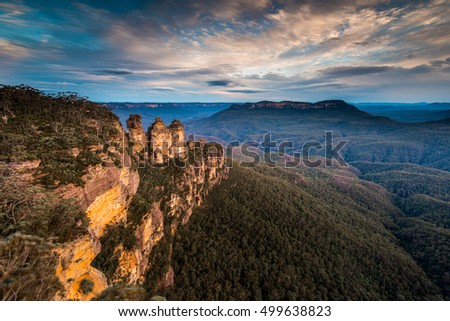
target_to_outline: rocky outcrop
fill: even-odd
[[[87,204],[88,200],[94,199],[87,208],[86,211],[90,220],[89,231],[90,235],[65,245],[56,250],[60,257],[60,263],[57,268],[57,275],[65,289],[65,293],[58,293],[58,299],[84,300],[89,299],[97,295],[107,287],[106,277],[99,271],[94,268],[90,265],[101,249],[101,245],[98,240],[103,234],[105,227],[110,224],[126,219],[126,209],[133,196],[136,192],[139,181],[139,177],[136,172],[132,171],[128,168],[117,169],[105,168],[102,170],[96,169],[88,174],[89,179],[82,191],[76,190],[78,193],[67,193],[79,198],[82,204]],[[88,293],[83,293],[80,289],[80,283],[84,278],[94,283],[93,290]],[[97,191],[94,186],[98,187]]]
[[[55,251],[59,256],[59,264],[56,270],[56,274],[65,290],[57,293],[55,299],[60,300],[88,300],[94,297],[106,289],[108,285],[106,278],[102,272],[94,268],[90,265],[100,250],[100,246],[93,235],[90,235],[78,240],[56,249]],[[81,286],[83,282],[91,282],[92,288],[89,292],[83,291]]]
[[[138,214],[139,219],[134,218],[130,221],[123,220],[127,230],[132,231],[135,245],[131,248],[127,248],[124,243],[116,243],[113,248],[106,249],[101,253],[99,267],[108,266],[108,281],[109,285],[120,283],[132,285],[141,285],[151,283],[153,287],[162,288],[172,285],[174,280],[173,270],[170,265],[172,239],[180,225],[187,223],[195,208],[201,205],[211,188],[227,177],[228,171],[225,165],[223,149],[219,144],[203,142],[179,142],[186,151],[181,155],[171,154],[170,148],[166,150],[168,154],[164,161],[177,158],[181,163],[169,163],[162,164],[148,163],[146,167],[140,168],[141,178],[141,187],[136,196],[139,201],[134,206],[131,215],[136,217],[136,207],[140,207],[139,202],[151,202],[147,207],[147,212]],[[184,138],[184,133],[182,125],[175,121],[168,127],[164,126],[161,120],[157,119],[149,129],[150,141],[161,147],[168,147],[163,145],[168,140],[174,141],[173,135],[178,135],[175,140]],[[157,244],[159,247],[157,256],[152,254]],[[149,148],[149,154],[153,151],[155,144]],[[159,271],[156,276],[153,272],[155,268]],[[149,282],[149,274],[153,276]],[[165,267],[162,271],[161,264]]]
[[[133,151],[138,153],[142,151],[148,145],[148,140],[142,126],[142,120],[141,116],[132,114],[126,122],[127,130],[128,128],[130,140],[133,145],[132,147]]]
[[[136,230],[134,234],[138,242],[137,248],[133,250],[125,251],[122,246],[118,246],[115,251],[121,251],[118,268],[114,274],[114,279],[113,283],[124,282],[128,284],[142,284],[148,267],[148,259],[153,247],[164,237],[164,219],[162,211],[160,209],[160,202],[154,202],[151,211],[145,215],[140,226]]]
[[[124,160],[120,166],[114,166],[110,161],[108,154],[102,154],[103,146],[92,146],[92,149],[99,152],[104,161],[103,165],[89,167],[86,174],[82,178],[84,186],[76,186],[71,184],[57,188],[56,192],[64,198],[75,198],[86,213],[90,221],[89,226],[89,235],[69,243],[64,244],[56,248],[55,251],[59,257],[59,262],[56,273],[65,290],[57,293],[55,299],[64,300],[88,300],[99,294],[108,286],[106,276],[101,272],[90,265],[101,250],[101,245],[99,241],[107,225],[121,221],[126,218],[126,210],[139,185],[139,176],[136,170],[131,169],[131,158],[126,152],[122,142],[118,139],[115,143],[119,146],[114,152],[118,158]],[[124,137],[122,127],[118,124],[116,125],[120,133],[119,137]]]
[[[147,176],[147,181],[143,181],[136,170],[132,170],[130,166],[115,167],[100,165],[91,167],[83,178],[84,187],[70,185],[59,188],[57,192],[65,198],[73,197],[77,199],[90,220],[89,235],[59,247],[54,251],[58,254],[59,262],[56,273],[64,288],[55,298],[62,300],[88,300],[97,296],[105,289],[116,284],[143,285],[147,281],[148,273],[159,264],[153,260],[152,251],[161,242],[171,240],[180,224],[187,223],[194,209],[201,204],[211,188],[227,177],[229,171],[225,168],[223,150],[220,145],[210,144],[203,142],[184,142],[184,127],[179,121],[173,121],[167,128],[158,118],[149,130],[149,139],[141,137],[144,133],[139,116],[133,116],[126,122],[130,130],[129,139],[133,141],[133,149],[135,153],[147,153],[145,148],[140,149],[148,140],[151,144],[149,152],[159,151],[163,162],[175,158],[185,161],[185,168],[159,166],[139,169],[140,174],[147,170],[155,175]],[[135,242],[133,247],[126,246],[124,240],[120,240],[113,248],[109,248],[111,259],[115,259],[114,270],[108,270],[106,276],[101,270],[101,264],[96,269],[91,264],[104,249],[102,242],[110,236],[104,232],[108,226],[120,226],[126,226],[127,231],[132,231]],[[144,213],[139,221],[129,221],[129,207],[136,193],[144,192],[160,195],[155,199],[139,194],[141,200],[150,202],[148,212]],[[163,288],[173,284],[174,277],[173,270],[169,263],[162,273],[154,280],[156,288]],[[171,252],[171,244],[165,243],[168,249],[162,256],[170,263]],[[127,154],[123,152],[124,165],[130,165],[132,160]],[[164,181],[153,180],[152,176],[166,177]],[[143,184],[141,192],[137,191],[139,184]],[[152,163],[146,165],[160,165],[163,163]],[[121,153],[116,147],[115,152]]]
[[[149,159],[152,164],[162,164],[166,162],[170,159],[179,158],[184,158],[186,155],[186,150],[184,138],[184,127],[179,120],[173,120],[170,125],[166,127],[161,119],[158,116],[148,130],[148,137],[150,146]]]

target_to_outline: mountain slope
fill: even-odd
[[[429,104],[425,103],[410,104],[370,103],[357,103],[356,105],[359,109],[374,115],[385,116],[400,122],[423,122],[444,119],[450,117],[450,103],[433,103]]]
[[[264,168],[250,169],[236,167],[231,170],[230,178],[212,191],[203,207],[194,212],[191,220],[176,236],[174,247],[175,286],[166,294],[169,299],[195,300],[199,299],[244,300],[380,300],[412,299],[440,299],[439,291],[406,252],[396,244],[396,240],[384,226],[392,223],[387,213],[394,215],[398,212],[384,192],[344,172],[336,177],[325,172],[298,173],[277,169]],[[321,180],[325,186],[328,179],[332,186],[323,190],[315,182]],[[362,201],[353,190],[369,195]]]
[[[450,261],[450,172],[429,168],[413,164],[399,164],[356,162],[351,164],[361,171],[360,178],[373,181],[383,186],[393,194],[393,200],[398,207],[403,210],[404,215],[397,217],[395,233],[401,244],[412,256],[436,284],[440,286],[444,295],[448,299],[450,295],[450,277],[449,273]]]
[[[252,104],[235,105],[208,118],[188,123],[188,130],[204,135],[217,137],[228,142],[237,141],[242,143],[252,141],[261,142],[264,135],[270,132],[273,139],[279,142],[291,141],[295,144],[293,150],[300,151],[304,143],[310,141],[324,142],[325,131],[332,131],[335,139],[348,141],[342,152],[346,161],[365,161],[413,163],[446,170],[450,170],[450,139],[448,133],[450,129],[450,121],[444,120],[435,122],[415,124],[400,123],[385,117],[374,116],[359,110],[355,107],[340,101],[327,101],[314,104],[289,102],[289,104],[267,102]],[[326,105],[334,107],[328,108],[321,107]]]

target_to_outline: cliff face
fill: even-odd
[[[170,241],[180,225],[187,223],[195,207],[200,206],[210,189],[216,184],[227,177],[228,173],[222,161],[209,168],[204,162],[197,168],[190,166],[171,177],[172,181],[168,184],[156,182],[151,188],[158,191],[158,196],[152,200],[149,209],[144,215],[134,231],[134,236],[137,241],[136,247],[126,251],[120,243],[114,250],[114,253],[120,253],[117,268],[110,276],[111,283],[124,282],[128,284],[139,285],[146,283],[148,274],[153,264],[157,264],[156,259],[151,257],[153,249],[160,242],[167,244],[167,250],[161,254],[169,263],[151,286],[158,288],[170,286],[173,282],[173,272],[170,265],[171,253],[171,246]],[[164,169],[152,169],[160,172],[170,171],[169,167]]]
[[[104,161],[103,165],[90,166],[83,178],[84,186],[75,186],[71,184],[58,188],[56,192],[65,198],[75,198],[86,213],[90,221],[88,230],[89,234],[72,242],[57,247],[55,251],[59,257],[59,262],[56,273],[64,289],[56,294],[55,299],[66,300],[88,300],[99,294],[108,286],[106,278],[102,272],[92,267],[91,263],[101,250],[101,245],[99,240],[108,224],[113,224],[126,218],[126,209],[137,190],[139,183],[139,176],[136,170],[131,169],[131,159],[124,149],[124,140],[119,139],[125,135],[122,128],[117,122],[116,127],[120,134],[115,142],[119,148],[114,149],[116,158],[123,160],[119,167],[114,166],[110,161],[108,153],[103,153],[103,146],[92,146],[91,149],[99,153]],[[111,148],[107,151],[111,154]]]
[[[83,178],[85,186],[79,187],[71,185],[59,188],[57,192],[66,198],[73,197],[77,199],[90,219],[89,234],[72,242],[59,247],[55,251],[60,258],[56,273],[65,290],[57,293],[55,299],[88,300],[97,296],[107,288],[120,282],[132,285],[146,285],[154,290],[172,285],[174,280],[173,270],[170,265],[171,249],[171,241],[179,225],[187,222],[194,208],[200,205],[211,188],[227,177],[228,172],[225,167],[223,151],[212,153],[205,150],[205,143],[185,143],[180,140],[185,138],[182,125],[174,122],[168,130],[162,130],[162,137],[156,135],[148,140],[162,142],[156,148],[162,147],[168,132],[172,133],[169,138],[173,143],[173,135],[177,135],[176,140],[185,151],[191,146],[191,159],[184,162],[182,166],[172,164],[165,166],[147,164],[136,171],[127,166],[121,168],[98,166],[92,167]],[[144,132],[137,116],[128,119],[129,137],[132,142],[134,155],[147,153],[144,143],[147,139],[140,136]],[[132,165],[132,160],[125,152],[121,155],[125,165]],[[194,158],[194,146],[203,157]],[[170,151],[170,156],[174,159],[181,154]],[[168,261],[162,268],[157,260]],[[151,145],[149,153],[153,151]]]
[[[169,286],[175,277],[170,266],[171,248],[173,236],[179,225],[187,222],[194,208],[200,204],[212,186],[227,176],[223,164],[223,152],[216,160],[209,152],[201,152],[197,158],[191,148],[197,144],[184,142],[184,128],[180,122],[174,121],[167,127],[158,119],[148,137],[142,127],[140,116],[134,115],[126,122],[129,132],[125,133],[117,116],[106,108],[71,93],[50,95],[26,86],[0,86],[0,103],[3,120],[0,124],[0,135],[3,139],[0,151],[0,213],[0,271],[8,271],[0,274],[0,297],[17,300],[89,300],[119,282],[142,286],[136,293],[150,293],[152,288]],[[160,162],[147,161],[156,153]],[[5,268],[1,262],[13,262]]]
[[[106,278],[103,273],[91,266],[92,262],[101,249],[101,245],[99,240],[108,224],[113,224],[126,218],[126,209],[132,197],[136,192],[139,181],[139,177],[135,171],[132,171],[128,168],[114,170],[110,169],[98,170],[97,168],[95,174],[93,173],[82,192],[83,199],[90,197],[95,198],[86,210],[90,222],[89,227],[89,235],[64,246],[56,249],[57,253],[60,255],[59,264],[57,268],[57,275],[67,292],[56,295],[59,299],[82,300],[87,300],[97,295],[107,287]],[[93,289],[87,293],[82,292],[80,285],[87,280],[93,283]],[[94,193],[95,189],[91,189],[92,185],[99,186],[97,193]]]
[[[143,129],[142,124],[142,120],[141,116],[137,115],[130,115],[130,116],[126,123],[129,133],[130,139],[133,144],[132,148],[134,152],[140,152],[146,147],[148,142],[147,137]]]
[[[139,168],[140,184],[136,194],[129,205],[126,216],[114,222],[110,222],[106,234],[100,237],[101,250],[91,265],[105,273],[108,285],[113,285],[118,283],[144,286],[149,293],[173,284],[174,274],[170,264],[172,241],[175,233],[180,225],[188,221],[195,207],[200,205],[212,187],[227,177],[228,171],[225,166],[222,146],[209,143],[192,142],[188,143],[180,140],[184,138],[184,133],[182,125],[175,121],[167,128],[158,119],[149,130],[149,148],[140,152],[139,159],[148,159],[150,162]],[[154,163],[151,155],[155,150],[166,152],[166,157],[162,158],[163,164],[158,162]],[[175,134],[177,143],[183,150],[183,154],[172,153]],[[161,147],[168,148],[163,151]]]

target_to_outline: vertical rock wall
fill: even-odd
[[[189,219],[195,207],[200,205],[211,188],[227,177],[229,171],[225,168],[223,152],[211,151],[203,152],[204,158],[186,163],[186,167],[182,169],[170,167],[141,168],[139,172],[148,170],[145,182],[139,177],[138,171],[130,169],[131,159],[124,153],[124,166],[120,168],[100,166],[90,168],[84,179],[84,187],[66,186],[57,191],[64,197],[76,197],[90,218],[89,235],[55,249],[60,258],[56,273],[65,289],[54,298],[62,300],[88,300],[95,297],[108,287],[120,282],[132,285],[142,285],[147,282],[148,275],[158,264],[152,257],[152,250],[161,242],[166,242],[172,238],[180,224],[185,224]],[[156,156],[154,165],[159,165],[172,158],[188,159],[188,146],[196,145],[184,143],[184,126],[178,121],[173,121],[167,128],[158,118],[150,128],[146,138],[139,116],[132,115],[127,123],[134,153],[146,153],[145,144],[150,143],[149,151]],[[108,271],[107,275],[92,266],[93,261],[102,251],[102,244],[107,226],[116,226],[120,224],[132,229],[136,243],[132,249],[127,249],[123,240],[119,240],[110,253],[117,261],[114,272]],[[138,224],[128,221],[128,208],[137,192],[144,201],[148,200],[148,212],[144,213]],[[157,288],[166,287],[173,284],[174,275],[170,263],[154,281]],[[164,258],[170,262],[171,242],[163,254]],[[146,198],[145,192],[158,195],[157,198]],[[140,192],[138,189],[139,184],[144,184]],[[166,180],[157,181],[161,177],[166,177]],[[129,143],[125,139],[123,144]]]

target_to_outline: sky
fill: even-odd
[[[352,102],[423,102],[450,101],[450,1],[440,0],[418,1],[360,0],[183,0],[145,1],[141,0],[37,1],[0,1],[0,84],[14,85],[25,84],[49,92],[74,91],[95,101],[162,102],[219,101],[236,102],[267,100],[317,101],[328,99],[342,99]]]

